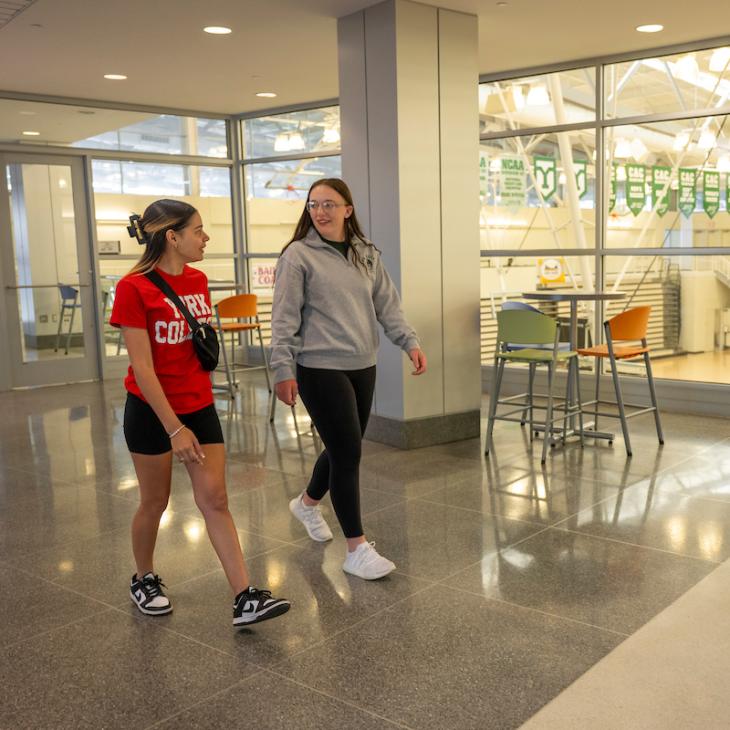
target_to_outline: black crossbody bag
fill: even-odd
[[[168,283],[154,269],[144,275],[159,288],[175,305],[186,320],[191,330],[193,347],[202,367],[207,371],[212,371],[217,367],[219,358],[219,344],[216,330],[208,323],[200,323],[192,315]]]

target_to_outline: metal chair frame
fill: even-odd
[[[559,347],[559,329],[555,320],[541,313],[537,312],[507,310],[498,314],[498,321],[505,319],[505,315],[512,316],[516,314],[528,321],[530,317],[544,317],[550,321],[554,336],[551,359],[535,361],[525,360],[529,365],[529,378],[526,399],[521,402],[516,402],[516,398],[525,397],[525,393],[503,399],[499,398],[505,365],[508,360],[513,359],[505,348],[509,344],[513,344],[516,338],[512,337],[502,341],[499,331],[494,360],[494,369],[485,451],[488,457],[493,438],[494,423],[498,420],[518,422],[522,425],[529,421],[531,443],[537,433],[536,428],[540,425],[544,430],[544,438],[542,450],[541,463],[546,461],[548,444],[553,448],[556,442],[553,435],[555,424],[562,422],[562,442],[566,443],[568,419],[578,415],[580,442],[583,447],[583,431],[582,408],[579,380],[578,354],[561,353]],[[555,415],[555,374],[558,362],[568,359],[568,385],[573,377],[575,381],[576,404],[571,404],[565,398],[562,415]],[[542,364],[548,368],[548,383],[547,404],[544,408],[535,404],[533,389],[536,367]],[[534,418],[535,409],[546,411],[544,423],[536,424]],[[498,416],[497,410],[500,405],[517,406],[511,410]],[[512,417],[517,413],[521,414],[519,418]],[[535,337],[536,344],[548,344],[539,342]]]
[[[598,431],[598,417],[616,418],[620,420],[627,456],[632,456],[632,450],[628,427],[628,419],[648,413],[654,413],[655,424],[659,443],[664,445],[664,439],[658,407],[655,387],[646,337],[640,338],[641,346],[646,351],[642,353],[646,371],[651,403],[648,407],[641,404],[624,403],[617,368],[618,359],[615,353],[614,342],[611,332],[611,319],[603,322],[608,353],[608,357],[596,356],[595,375],[595,399],[584,403],[586,407],[593,406],[594,425],[593,430]],[[600,378],[601,370],[597,360],[609,359],[616,401],[600,400]],[[599,405],[616,405],[619,410],[618,414],[599,411]],[[626,412],[626,408],[635,409],[630,413]]]
[[[267,384],[267,388],[270,395],[269,421],[274,422],[276,403],[276,397],[272,384],[269,363],[263,340],[261,324],[258,314],[257,298],[256,294],[238,294],[222,300],[214,306],[218,331],[221,337],[221,349],[227,381],[227,386],[213,386],[218,388],[223,387],[229,391],[231,399],[235,399],[235,392],[238,388],[238,382],[235,377],[237,373],[258,370],[264,370]],[[235,348],[237,337],[241,332],[251,332],[255,330],[258,334],[258,339],[263,365],[251,365],[235,361]],[[227,309],[226,305],[230,305],[240,303],[247,305],[244,309],[245,314],[235,315],[224,315],[225,318],[246,319],[250,321],[244,323],[239,323],[241,328],[224,330],[219,308],[223,305],[223,310]],[[226,349],[225,334],[231,333],[230,352],[230,361]],[[292,412],[296,421],[295,410],[292,406]]]
[[[67,309],[71,309],[71,314],[69,326],[66,338],[64,354],[68,356],[72,336],[75,313],[76,310],[81,308],[80,302],[78,302],[79,290],[69,285],[59,284],[58,287],[61,298],[61,307],[59,315],[59,321],[54,352],[58,352],[65,313]]]

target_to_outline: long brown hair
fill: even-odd
[[[347,205],[353,208],[351,215],[345,219],[345,241],[348,245],[348,251],[353,263],[367,271],[366,265],[358,256],[353,245],[357,241],[370,245],[363,232],[355,212],[352,194],[347,184],[341,178],[324,178],[316,181],[310,186],[303,211],[298,221],[292,237],[282,249],[282,254],[293,242],[304,239],[314,225],[308,207],[310,196],[314,189],[321,186],[327,186],[335,190],[345,201]]]
[[[138,222],[142,240],[137,236],[140,243],[145,243],[144,253],[128,274],[143,274],[153,270],[166,250],[166,234],[168,230],[179,231],[186,227],[197,210],[186,202],[170,199],[161,199],[154,202],[147,207]]]

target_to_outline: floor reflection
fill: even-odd
[[[0,672],[0,727],[32,726],[82,724],[93,708],[159,702],[168,717],[197,702],[214,708],[216,692],[246,677],[275,676],[278,695],[269,708],[285,727],[306,727],[297,709],[312,713],[312,697],[329,699],[321,726],[361,727],[376,716],[414,727],[475,727],[471,711],[445,712],[443,708],[480,708],[506,718],[504,727],[516,727],[613,648],[730,556],[730,442],[727,422],[665,414],[666,446],[658,449],[652,424],[631,426],[636,456],[627,460],[620,444],[567,444],[541,466],[537,451],[517,423],[499,427],[494,451],[485,460],[479,439],[404,452],[366,440],[360,469],[365,532],[399,568],[383,582],[367,583],[342,573],[345,542],[338,533],[329,545],[313,544],[288,512],[287,502],[305,486],[322,444],[304,409],[279,408],[273,425],[268,420],[268,394],[260,377],[243,381],[236,399],[216,398],[227,446],[229,503],[252,574],[294,602],[285,619],[238,633],[231,630],[228,587],[195,504],[184,469],[175,466],[172,497],[158,536],[157,562],[176,610],[159,623],[136,618],[125,593],[132,565],[128,524],[136,508],[137,484],[121,430],[125,396],[118,384],[85,384],[0,395],[0,589],[24,600],[0,602],[0,648],[13,672]],[[109,641],[156,648],[145,657],[145,684],[132,681],[133,667],[105,664]],[[213,679],[193,701],[183,692],[172,694],[165,678],[178,666],[196,666],[196,674]],[[247,721],[261,724],[269,716],[246,704]],[[324,500],[324,517],[336,525],[330,502]]]

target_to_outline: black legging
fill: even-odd
[[[297,379],[300,396],[325,446],[314,467],[311,479],[306,491],[311,500],[321,500],[330,489],[332,504],[345,536],[351,538],[362,536],[363,532],[360,513],[359,472],[362,439],[369,418],[375,386],[375,366],[355,371],[345,371],[309,368],[297,365]]]

